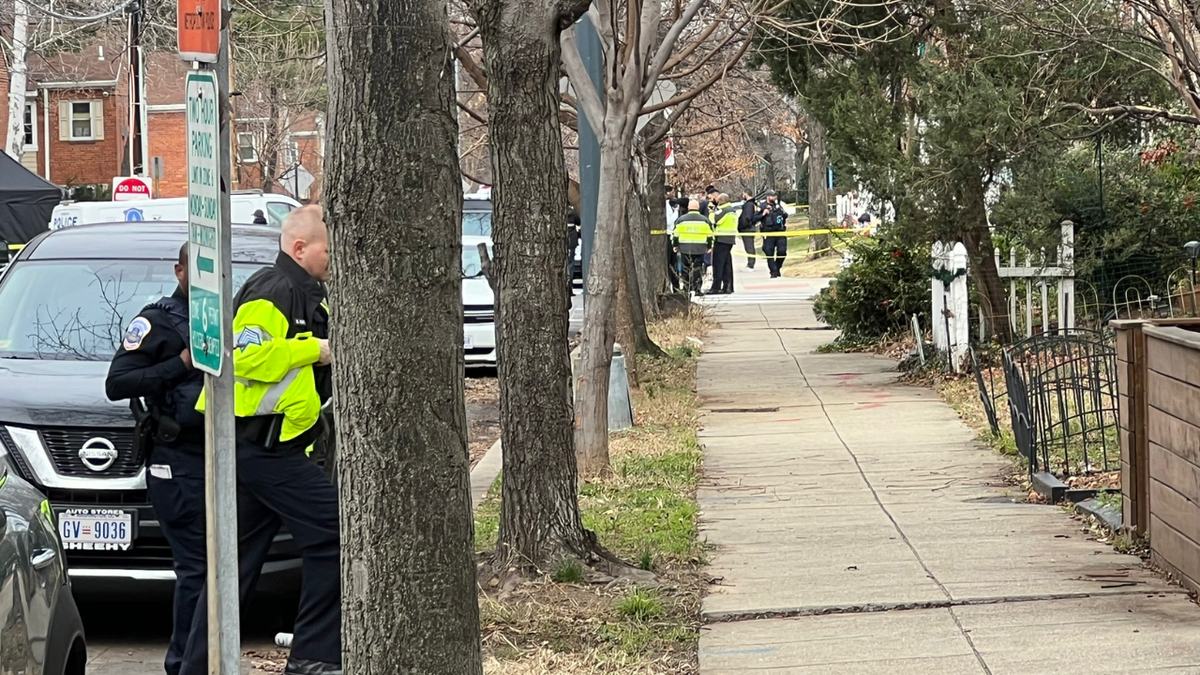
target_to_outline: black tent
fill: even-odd
[[[24,244],[38,234],[48,229],[54,207],[62,200],[63,193],[60,188],[34,174],[5,153],[0,152],[0,239],[11,244]]]

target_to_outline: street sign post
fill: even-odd
[[[230,204],[231,164],[228,53],[228,27],[209,19],[228,12],[228,0],[180,0],[180,52],[184,59],[215,62],[214,66],[189,72],[185,82],[186,101],[188,176],[190,350],[194,366],[205,372],[205,482],[207,541],[208,672],[213,675],[237,675],[240,671],[240,635],[237,536],[236,458],[232,348],[232,286]],[[193,9],[198,20],[187,26],[202,37],[185,38],[185,6]],[[212,27],[218,28],[216,45],[211,44]]]
[[[186,77],[186,112],[188,147],[189,261],[189,298],[192,360],[196,368],[214,376],[220,376],[224,349],[223,340],[221,278],[218,269],[221,260],[220,235],[223,228],[219,180],[220,174],[220,121],[218,109],[219,100],[216,74],[211,71],[192,71]]]

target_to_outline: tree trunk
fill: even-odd
[[[6,137],[5,152],[16,161],[20,162],[24,151],[24,116],[26,104],[27,74],[27,59],[29,36],[29,10],[25,0],[14,0],[11,59],[8,64],[9,74],[7,134]],[[42,115],[48,115],[49,111],[42,111]]]
[[[635,352],[657,357],[666,356],[665,352],[655,344],[648,334],[647,316],[657,316],[657,291],[649,286],[653,242],[661,237],[651,236],[652,222],[649,218],[649,205],[651,198],[647,192],[649,186],[641,179],[645,176],[646,158],[640,155],[632,159],[630,175],[632,190],[626,200],[626,218],[623,230],[622,253],[625,284],[622,288],[628,293],[630,327]],[[636,359],[626,356],[632,372],[636,370]],[[660,187],[659,195],[665,191]]]
[[[636,274],[630,275],[631,268],[630,263],[631,247],[624,244],[619,252],[621,273],[618,284],[616,319],[616,340],[620,345],[625,358],[628,380],[631,387],[637,388],[639,384],[636,366],[638,349],[634,326],[634,308],[641,305],[635,295],[631,293],[631,280],[636,282]],[[627,224],[623,229],[622,235],[628,239]]]
[[[962,240],[967,249],[970,261],[969,267],[972,279],[980,296],[980,305],[995,338],[1002,344],[1010,344],[1013,338],[1006,291],[997,269],[994,256],[994,247],[987,221],[985,196],[986,190],[981,180],[977,179],[968,182],[964,217],[965,223]]]
[[[330,95],[325,187],[332,256],[332,343],[341,509],[344,667],[347,675],[391,675],[397,673],[482,675],[463,381],[463,341],[461,295],[461,181],[456,149],[454,70],[443,1],[435,0],[328,0],[327,11],[330,27],[327,49]],[[395,204],[436,203],[438,208],[414,209],[399,223]]]
[[[608,220],[596,230],[587,282],[587,298],[580,350],[581,358],[576,380],[576,439],[580,473],[585,479],[606,474],[610,469],[607,426],[609,380],[614,339],[613,325],[619,274],[624,270],[621,266],[622,229]],[[626,106],[620,89],[607,89],[604,133],[600,141],[601,153],[598,210],[601,214],[622,213],[629,183],[630,155],[633,122],[622,111]]]
[[[488,103],[493,176],[493,231],[499,287],[497,326],[503,468],[501,514],[497,553],[499,565],[542,566],[565,556],[590,557],[596,538],[584,529],[579,515],[568,343],[569,283],[565,229],[568,182],[558,118],[558,90],[560,51],[557,3],[544,0],[477,0],[474,5],[483,40],[488,82]]]
[[[805,131],[809,145],[808,178],[809,229],[825,229],[829,228],[828,207],[828,160],[824,126],[810,113],[805,119]],[[810,236],[810,250],[816,256],[826,254],[831,246],[831,236],[827,234]]]

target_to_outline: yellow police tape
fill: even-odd
[[[23,249],[25,245],[23,244],[11,244],[8,246],[9,250],[15,251],[19,251]]]
[[[871,228],[840,228],[836,229],[795,230],[779,232],[738,232],[734,234],[714,234],[714,236],[736,236],[740,237],[751,236],[756,238],[775,237],[807,237],[815,235],[832,234],[855,234],[865,236],[869,234]],[[667,230],[651,230],[650,235],[663,235],[668,234]]]

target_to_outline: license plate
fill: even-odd
[[[133,543],[137,512],[114,509],[85,509],[66,509],[58,512],[58,528],[64,549],[75,550],[128,550]]]
[[[464,349],[473,349],[473,336],[469,335],[464,335]]]

